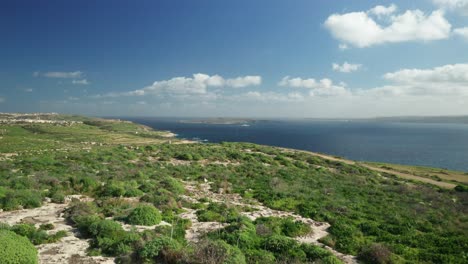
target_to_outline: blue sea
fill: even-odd
[[[193,139],[205,142],[247,142],[306,150],[344,157],[353,160],[383,162],[444,168],[455,170],[468,171],[468,124],[444,124],[426,123],[343,121],[282,120],[272,120],[264,122],[253,123],[248,126],[236,125],[198,124],[179,122],[184,119],[170,118],[133,118],[122,118],[152,127],[161,130],[169,130],[177,134],[179,138]]]

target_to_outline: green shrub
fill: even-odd
[[[264,264],[275,263],[276,259],[273,253],[270,252],[265,250],[249,250],[244,254],[246,255],[247,263],[262,264]]]
[[[60,192],[56,192],[52,194],[51,197],[50,196],[52,202],[57,203],[64,203],[65,201],[65,197],[64,193]]]
[[[107,182],[106,184],[99,187],[98,190],[98,195],[101,197],[120,197],[125,195],[126,191],[125,186],[124,187],[123,183],[111,182]]]
[[[90,234],[97,237],[103,237],[112,238],[117,237],[122,233],[123,229],[121,225],[118,222],[111,220],[104,219],[96,222],[93,222],[90,224],[88,229]]]
[[[261,217],[256,219],[255,223],[260,226],[266,228],[265,232],[268,230],[273,233],[280,235],[284,235],[289,237],[293,237],[302,236],[309,234],[312,230],[310,226],[300,221],[294,221],[293,218],[266,217]]]
[[[211,203],[206,207],[208,208],[197,211],[197,216],[199,221],[204,222],[213,222],[211,221],[220,222],[232,222],[236,220],[241,216],[235,207],[227,207],[227,205],[223,203]]]
[[[246,262],[244,255],[239,248],[232,246],[221,240],[205,240],[201,241],[195,245],[195,249],[192,258],[194,263],[212,263],[235,264],[245,264]]]
[[[41,230],[52,230],[54,229],[54,225],[52,223],[49,223],[45,224],[41,224],[39,228]]]
[[[330,256],[333,256],[331,252],[325,249],[315,245],[309,244],[305,244],[305,243],[300,245],[301,250],[305,252],[306,256],[309,261],[313,261],[317,260],[322,259],[322,260]]]
[[[11,231],[15,232],[17,234],[28,238],[33,244],[38,245],[46,242],[48,238],[48,237],[47,233],[43,230],[37,230],[34,225],[30,224],[17,224],[19,225],[14,225],[11,229]]]
[[[114,219],[119,219],[127,216],[128,215],[128,211],[132,208],[132,203],[123,199],[117,198],[102,198],[98,200],[95,200],[104,216],[109,217],[114,217]]]
[[[0,263],[5,264],[33,264],[38,263],[37,251],[30,241],[24,237],[18,235],[13,232],[6,230],[0,230]]]
[[[40,193],[35,191],[27,190],[10,190],[5,194],[3,198],[0,199],[0,204],[3,209],[8,210],[14,210],[22,208],[35,208],[41,206],[42,202],[42,197]]]
[[[386,264],[391,263],[391,252],[385,245],[377,243],[376,243],[363,247],[360,251],[357,257],[365,263]]]
[[[283,254],[295,246],[296,242],[292,239],[284,236],[278,235],[274,235],[269,237],[263,242],[265,244],[263,245],[265,249],[274,253],[281,254]]]
[[[99,222],[102,220],[99,216],[95,215],[79,215],[72,218],[72,219],[76,225],[76,226],[82,235],[89,237],[93,235],[91,232],[90,227],[94,224]]]
[[[148,262],[152,260],[155,261],[159,259],[164,259],[165,252],[173,250],[177,250],[181,246],[176,241],[167,237],[163,236],[154,239],[145,244],[138,252],[138,256],[143,260]]]
[[[162,218],[160,212],[154,207],[150,205],[141,205],[136,208],[129,214],[127,218],[127,222],[130,224],[137,225],[143,225],[148,226],[155,225],[160,223]]]
[[[462,184],[458,185],[454,188],[454,189],[459,192],[468,192],[468,186],[464,185],[460,185]]]

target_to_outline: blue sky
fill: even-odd
[[[337,0],[333,1],[221,0],[95,1],[39,1],[7,0],[0,2],[0,112],[56,112],[95,115],[193,116],[304,117],[353,117],[403,115],[468,115],[468,0],[362,1]]]

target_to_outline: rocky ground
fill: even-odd
[[[54,225],[54,229],[47,232],[55,233],[62,230],[67,231],[68,236],[55,243],[44,244],[36,246],[38,250],[40,263],[47,264],[107,264],[114,263],[114,258],[95,256],[87,256],[86,251],[89,246],[89,241],[80,237],[77,231],[70,225],[66,221],[63,215],[63,211],[68,205],[68,203],[61,204],[51,203],[46,203],[38,208],[4,212],[0,212],[0,222],[12,225],[22,223],[27,223],[34,224],[37,228],[41,224],[50,223]],[[71,201],[71,198],[86,200],[87,198],[79,196],[68,196],[67,202]]]
[[[54,225],[54,229],[47,232],[55,233],[62,230],[67,231],[68,235],[56,243],[44,244],[36,246],[38,250],[39,254],[40,263],[47,264],[60,264],[64,263],[73,264],[107,264],[114,263],[115,259],[109,257],[91,256],[87,256],[87,250],[89,246],[89,240],[80,237],[79,233],[68,223],[64,217],[63,212],[72,198],[79,199],[83,201],[90,200],[90,198],[85,197],[79,196],[68,196],[65,204],[47,203],[38,208],[4,212],[0,212],[0,222],[12,225],[20,223],[28,223],[33,224],[37,227],[42,224],[51,223]],[[227,205],[238,206],[250,209],[241,213],[252,220],[261,217],[290,217],[297,221],[301,221],[311,226],[312,232],[306,236],[296,238],[297,241],[321,246],[329,250],[335,255],[346,263],[357,263],[356,257],[340,253],[327,246],[322,244],[318,240],[328,235],[327,229],[330,225],[324,222],[320,222],[289,212],[274,210],[263,205],[257,201],[252,199],[246,200],[237,194],[225,193],[221,190],[217,192],[212,192],[210,182],[201,183],[189,182],[184,182],[187,195],[182,197],[190,202],[198,202],[199,199],[207,199],[214,202],[226,203]],[[204,234],[211,231],[225,227],[227,223],[211,222],[200,222],[197,217],[195,209],[185,208],[185,212],[179,216],[188,219],[192,222],[192,226],[186,231],[186,240],[196,242]],[[122,223],[123,229],[128,230],[134,228],[138,231],[149,230],[153,229],[157,226],[133,226]],[[170,225],[169,223],[163,222],[158,225]]]
[[[187,195],[183,197],[190,202],[198,202],[199,199],[206,199],[215,202],[225,203],[229,205],[245,207],[252,209],[241,213],[253,220],[260,217],[290,217],[297,221],[310,225],[312,232],[306,236],[302,237],[297,237],[296,240],[303,243],[309,243],[321,246],[330,251],[340,259],[346,263],[358,263],[355,256],[343,254],[319,242],[318,240],[328,235],[327,229],[330,227],[330,224],[323,222],[319,222],[309,218],[305,218],[299,215],[289,212],[274,210],[263,205],[257,201],[251,199],[247,201],[237,194],[225,193],[221,190],[218,192],[212,192],[209,181],[201,184],[194,182],[184,182]],[[215,222],[199,222],[196,215],[196,210],[184,208],[187,212],[180,215],[183,218],[191,220],[192,224],[191,228],[186,232],[186,239],[190,241],[197,241],[202,234],[224,227],[226,224]]]

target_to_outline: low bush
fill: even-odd
[[[362,248],[358,255],[358,258],[365,263],[369,263],[369,264],[373,263],[378,264],[387,264],[391,263],[391,252],[385,245],[377,243],[376,243],[369,245]]]
[[[21,236],[28,238],[33,245],[38,245],[46,243],[53,243],[68,235],[67,234],[66,231],[59,231],[54,234],[48,234],[45,228],[51,228],[50,225],[52,224],[41,225],[41,227],[37,229],[34,225],[30,224],[19,224],[11,226],[5,224],[0,227],[0,230],[6,230],[11,231]],[[53,224],[52,227],[53,230]]]
[[[154,239],[148,242],[138,251],[138,255],[141,260],[148,262],[150,261],[160,263],[158,262],[168,263],[169,257],[174,255],[173,253],[181,248],[177,241],[169,238],[169,237],[162,236]]]
[[[24,208],[35,208],[41,206],[42,202],[42,197],[40,193],[35,191],[27,190],[10,190],[12,191],[7,191],[4,195],[0,200],[0,207],[5,210],[14,210]]]
[[[34,264],[38,263],[37,251],[35,247],[31,243],[28,239],[22,236],[18,235],[13,232],[6,230],[0,230],[0,263],[11,264]]]
[[[204,222],[213,222],[211,221],[220,222],[232,222],[236,220],[241,216],[235,207],[229,207],[225,204],[219,203],[210,203],[206,209],[202,209],[197,212],[197,216],[199,221]]]
[[[136,208],[128,215],[127,219],[126,219],[129,224],[138,225],[143,225],[148,226],[155,225],[160,223],[162,218],[160,212],[154,207],[150,205],[141,205]]]
[[[244,255],[239,248],[230,245],[224,241],[220,240],[204,240],[196,244],[193,254],[192,259],[193,263],[213,263],[236,264],[245,264],[246,262]]]
[[[291,218],[266,217],[262,217],[257,219],[256,219],[255,223],[260,226],[264,228],[263,232],[268,232],[286,236],[291,237],[303,236],[309,234],[312,230],[310,226],[300,221],[295,221]]]

